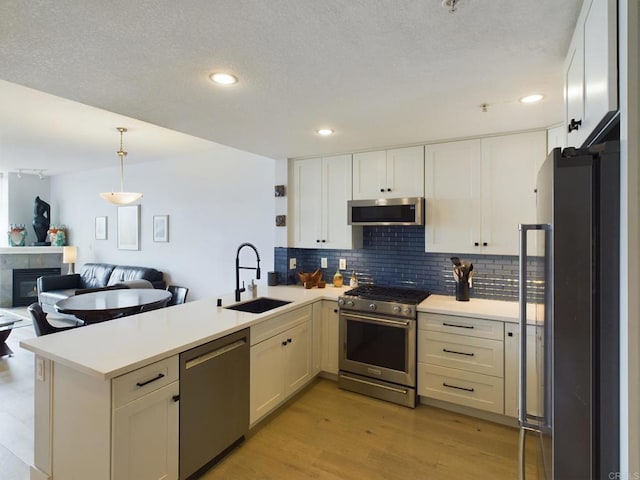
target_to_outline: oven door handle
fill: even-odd
[[[347,319],[353,319],[369,323],[376,324],[382,324],[391,326],[404,328],[408,328],[410,324],[409,320],[400,321],[368,316],[349,313],[344,313],[344,312],[340,314]]]

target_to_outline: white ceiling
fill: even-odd
[[[0,154],[0,170],[45,168],[50,175],[74,169],[113,166],[119,139],[115,127],[124,126],[132,130],[124,136],[129,161],[145,161],[205,147],[193,136],[274,158],[282,158],[344,152],[548,126],[562,121],[562,66],[582,0],[460,0],[455,14],[442,7],[441,0],[160,0],[59,0],[55,2],[4,0],[0,3],[0,80]],[[217,69],[234,73],[241,81],[233,87],[213,86],[206,76]],[[540,104],[524,106],[517,99],[534,91],[547,95]],[[319,137],[313,131],[326,125],[337,132],[330,138]],[[488,112],[482,113],[481,104],[488,103]]]

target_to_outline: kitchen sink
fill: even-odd
[[[291,303],[290,301],[286,301],[265,297],[261,297],[254,300],[248,301],[230,306],[224,308],[245,312],[259,314],[279,307]]]

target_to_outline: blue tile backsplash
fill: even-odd
[[[363,227],[363,248],[354,250],[275,248],[275,270],[280,284],[299,284],[296,271],[310,272],[320,267],[322,256],[328,259],[328,268],[323,270],[323,278],[330,284],[341,257],[347,260],[347,269],[341,272],[347,285],[353,271],[361,283],[422,288],[441,295],[455,295],[455,288],[450,257],[457,256],[467,263],[471,262],[474,266],[473,288],[470,297],[517,301],[518,297],[518,256],[477,255],[463,255],[453,251],[449,254],[425,252],[425,228],[420,226],[378,227]],[[534,265],[530,265],[529,288],[535,288],[539,283],[535,277],[540,270]],[[297,268],[293,270],[288,270],[289,258],[296,258]]]

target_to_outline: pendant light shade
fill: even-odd
[[[116,152],[120,160],[120,176],[121,190],[118,192],[104,192],[99,195],[105,200],[117,205],[126,205],[134,202],[138,200],[143,196],[142,193],[130,192],[124,192],[124,157],[128,154],[123,148],[123,134],[128,129],[121,127],[116,128],[120,133],[120,149]]]

